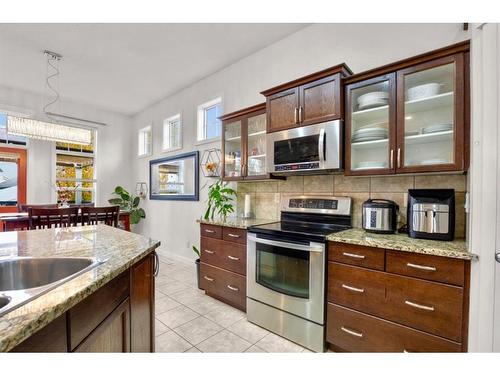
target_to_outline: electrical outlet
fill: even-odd
[[[408,197],[408,193],[404,193],[403,202],[403,207],[407,208],[405,207],[407,207]]]

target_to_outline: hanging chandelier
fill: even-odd
[[[49,51],[44,51],[47,63],[47,67],[46,88],[53,92],[55,96],[53,100],[48,103],[43,107],[43,112],[49,121],[43,121],[27,118],[12,116],[7,116],[7,130],[8,134],[49,141],[73,143],[87,145],[92,143],[92,130],[87,128],[70,126],[61,123],[55,119],[52,113],[47,109],[58,102],[60,97],[59,93],[52,85],[51,80],[59,77],[59,70],[57,64],[62,59],[62,55]],[[50,68],[51,73],[47,72]]]

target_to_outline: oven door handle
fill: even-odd
[[[325,150],[324,146],[325,142],[325,131],[324,127],[320,129],[320,131],[318,141],[318,147],[319,159],[320,163],[324,163],[325,161]]]
[[[325,248],[321,245],[302,245],[293,243],[278,241],[271,240],[249,236],[248,239],[249,241],[253,241],[257,243],[265,244],[273,246],[277,246],[281,247],[286,248],[311,252],[323,252]]]

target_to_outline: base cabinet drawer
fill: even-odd
[[[328,250],[328,260],[351,265],[379,270],[383,271],[385,266],[385,250],[381,249],[358,245],[339,243],[329,243]]]
[[[221,226],[206,224],[201,224],[200,227],[200,233],[202,237],[209,237],[213,238],[222,239],[222,228]]]
[[[224,240],[241,244],[246,245],[246,236],[247,234],[245,229],[234,228],[228,227],[223,227],[222,230],[222,237]]]
[[[435,336],[378,318],[349,309],[328,302],[327,311],[327,341],[339,350],[354,352],[460,352],[462,348],[461,344]]]
[[[201,261],[207,264],[228,270],[242,275],[246,275],[246,245],[209,238],[203,237],[201,239]]]
[[[200,267],[200,282],[201,286],[208,294],[225,302],[241,310],[246,311],[246,279],[244,276],[201,262]]]

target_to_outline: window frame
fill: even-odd
[[[206,102],[199,105],[197,109],[197,144],[212,143],[220,140],[222,133],[222,122],[217,118],[222,115],[223,109],[223,102],[222,95],[216,98]],[[207,133],[206,120],[206,111],[219,105],[219,116],[216,117],[219,125],[219,130],[220,134],[217,136],[209,138],[206,138]]]
[[[137,135],[137,157],[139,158],[143,158],[147,157],[152,156],[153,152],[153,124],[149,124],[149,125],[143,127],[138,130]],[[140,154],[141,140],[141,135],[145,133],[147,131],[149,131],[151,139],[150,144],[149,151],[143,154]]]
[[[26,112],[28,111],[22,112],[9,110],[1,108],[0,109],[0,113],[4,114],[7,116],[11,116],[25,118],[31,118],[33,114]],[[26,141],[25,145],[21,144],[8,143],[8,134],[7,137],[7,141],[6,143],[0,142],[0,147],[7,147],[24,149],[28,149],[30,144],[30,138],[26,137],[25,136]]]
[[[182,115],[183,114],[179,113],[175,115],[168,117],[163,120],[162,129],[162,152],[171,152],[181,150],[183,147],[183,124]],[[165,147],[165,141],[168,133],[168,138],[170,143],[170,127],[173,123],[179,121],[179,136],[178,140],[179,145],[175,147]]]
[[[97,150],[97,139],[98,133],[97,129],[91,129],[93,133],[93,152],[63,150],[57,148],[57,142],[53,142],[53,157],[52,159],[53,175],[52,201],[58,203],[57,181],[73,181],[76,183],[82,183],[89,182],[93,183],[92,198],[93,196],[92,203],[96,203],[98,199],[98,190],[97,167]],[[92,179],[76,178],[72,179],[68,178],[57,178],[57,154],[73,156],[79,156],[93,159],[93,174]],[[83,192],[84,190],[83,186],[80,190]]]

